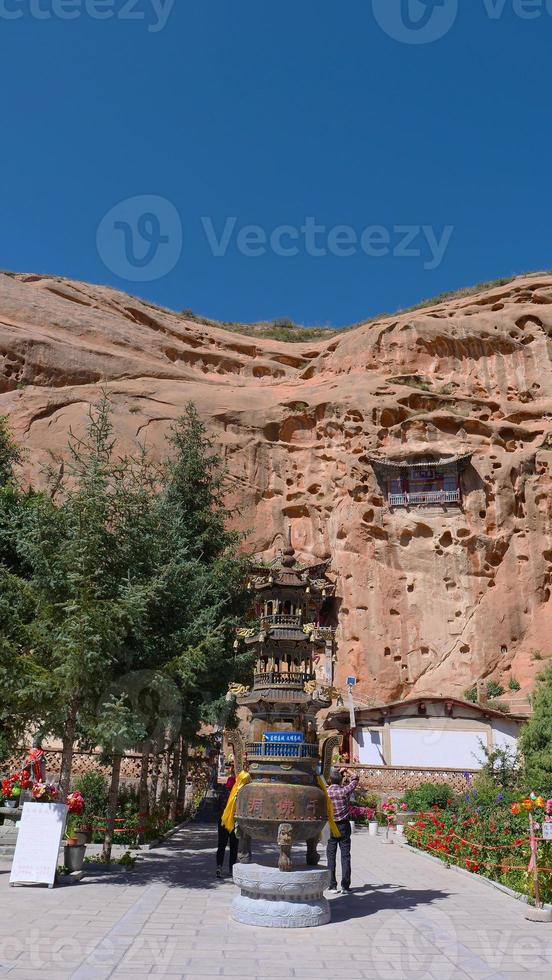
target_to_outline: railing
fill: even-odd
[[[460,489],[455,490],[448,490],[413,493],[389,494],[388,501],[390,506],[405,507],[412,505],[428,504],[433,505],[459,504],[461,500]]]
[[[302,689],[305,683],[314,679],[314,675],[310,673],[293,671],[295,672],[263,672],[254,674],[254,683],[255,687],[265,686],[292,686]]]
[[[284,614],[263,616],[261,620],[261,627],[266,629],[275,628],[291,628],[302,629],[302,620],[300,616]]]
[[[318,746],[314,744],[298,743],[276,743],[265,741],[260,742],[248,742],[246,748],[248,760],[252,757],[275,758],[318,758]]]

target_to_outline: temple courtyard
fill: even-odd
[[[133,869],[90,870],[80,883],[64,883],[53,889],[8,887],[10,860],[0,857],[0,973],[10,978],[96,980],[113,977],[222,978],[312,978],[316,980],[391,980],[466,977],[492,980],[552,977],[552,924],[526,922],[522,904],[477,879],[442,866],[397,844],[359,834],[353,836],[353,868],[352,893],[331,897],[332,923],[315,929],[271,930],[237,924],[229,918],[230,903],[236,891],[231,879],[217,880],[213,871],[217,829],[208,825],[189,825],[159,849],[142,852]],[[257,849],[253,856],[265,863],[268,852]]]

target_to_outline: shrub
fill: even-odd
[[[82,823],[86,826],[94,816],[104,821],[107,808],[108,796],[107,782],[104,776],[98,772],[91,771],[76,778],[74,782],[74,789],[80,791],[85,801],[85,809]]]
[[[296,325],[291,319],[284,317],[280,317],[282,318],[277,318],[272,321],[273,328],[288,329],[292,329],[296,327]]]
[[[409,809],[416,812],[425,811],[435,807],[445,810],[454,799],[455,794],[451,786],[445,783],[438,783],[426,782],[417,787],[407,790],[405,794],[404,799]]]
[[[378,809],[380,802],[378,794],[373,792],[363,793],[356,792],[354,797],[355,803],[358,806],[366,807],[376,809]]]
[[[493,680],[488,680],[486,687],[486,697],[488,700],[498,698],[504,693],[504,689],[500,684]],[[467,689],[462,693],[465,700],[473,703],[477,703],[477,689],[476,685],[474,685]]]
[[[490,750],[481,742],[482,751],[485,757],[485,761],[480,772],[474,779],[474,790],[479,797],[488,787],[490,796],[494,799],[498,791],[507,791],[516,792],[520,789],[522,768],[520,756],[516,749],[506,748],[497,748]],[[485,802],[482,798],[479,802]],[[493,792],[491,794],[491,783]]]
[[[511,677],[508,683],[508,685],[509,689],[515,691],[519,691],[521,688],[520,682],[515,678]]]
[[[526,771],[526,778],[528,785],[546,793],[552,795],[552,662],[550,662],[542,675],[538,678],[538,682],[533,699],[533,714],[521,731],[520,742],[525,761]]]

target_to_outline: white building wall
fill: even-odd
[[[492,719],[492,730],[493,744],[495,748],[516,749],[519,728],[516,722],[498,719]]]
[[[411,728],[403,728],[393,725],[390,730],[391,744],[391,755],[390,764],[396,766],[428,767],[466,769],[479,769],[484,759],[481,742],[486,746],[486,732],[482,727],[480,731],[471,731],[437,728],[422,730]]]
[[[382,731],[377,731],[366,728],[356,728],[354,734],[354,757],[360,764],[369,765],[383,765],[384,761],[382,751]]]

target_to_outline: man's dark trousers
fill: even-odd
[[[330,871],[330,888],[337,888],[336,867],[337,848],[340,847],[341,865],[342,874],[341,883],[341,887],[346,889],[350,888],[351,880],[351,824],[349,820],[337,822],[336,825],[341,835],[340,839],[330,836],[327,846],[327,857],[328,867]]]
[[[228,843],[230,852],[229,860],[230,872],[232,872],[233,865],[236,861],[238,852],[238,840],[235,831],[229,832],[219,821],[218,830],[218,844],[216,860],[218,869],[223,867],[226,848]]]

